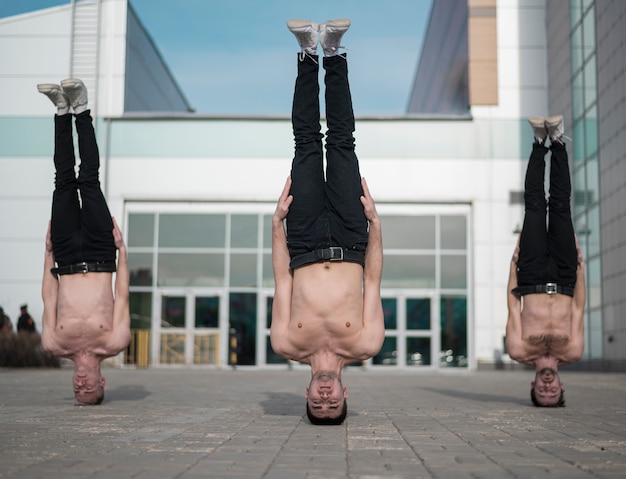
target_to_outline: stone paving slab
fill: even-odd
[[[151,479],[177,478],[362,479],[387,478],[533,478],[626,478],[626,373],[563,372],[561,376],[566,388],[567,408],[533,408],[529,400],[530,371],[443,372],[347,369],[343,378],[349,392],[349,419],[341,426],[312,426],[304,417],[304,390],[310,376],[307,369],[282,370],[120,369],[104,369],[107,384],[105,400],[101,406],[74,407],[70,370],[0,370],[0,478],[120,478]]]

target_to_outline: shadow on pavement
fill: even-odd
[[[457,390],[439,388],[423,387],[421,389],[440,394],[452,397],[482,402],[492,402],[513,403],[524,406],[532,406],[530,399],[530,391],[527,397],[514,397],[506,395],[502,395],[481,393],[473,393],[465,391],[462,392]]]

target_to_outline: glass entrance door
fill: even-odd
[[[439,346],[437,330],[437,322],[430,319],[436,317],[435,303],[430,296],[408,296],[404,294],[399,294],[393,297],[387,296],[382,299],[386,333],[384,342],[380,352],[371,361],[375,365],[414,366],[431,366],[435,364],[434,352],[439,350]]]
[[[418,292],[404,291],[393,295],[388,293],[382,298],[385,326],[385,339],[381,350],[372,360],[372,365],[419,367],[468,367],[467,302],[465,295],[441,295],[434,293],[427,295]]]
[[[166,365],[220,365],[220,345],[221,341],[220,328],[220,315],[222,300],[219,294],[169,291],[160,295],[160,322],[154,329],[158,332],[159,364]]]

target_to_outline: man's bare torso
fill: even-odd
[[[344,358],[349,362],[363,359],[359,338],[363,330],[363,267],[359,264],[347,262],[323,262],[309,265],[295,269],[293,273],[293,284],[291,304],[291,318],[289,326],[289,338],[294,354],[290,359],[307,363],[311,354],[330,351]]]
[[[120,351],[111,351],[109,346],[113,329],[113,313],[114,301],[112,289],[112,273],[85,273],[60,276],[55,329],[50,335],[58,354],[68,357],[86,350],[102,356],[110,356]]]
[[[567,362],[572,328],[572,298],[566,295],[558,294],[551,295],[545,294],[529,294],[522,297],[521,323],[522,327],[522,337],[527,354],[532,358],[550,355]]]

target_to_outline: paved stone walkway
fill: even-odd
[[[562,372],[568,407],[556,409],[533,408],[529,401],[530,371],[482,371],[477,373],[392,371],[348,369],[343,378],[349,392],[349,416],[342,426],[311,426],[304,417],[304,390],[310,376],[307,369],[290,370],[240,370],[158,369],[152,370],[106,369],[107,395],[102,406],[74,407],[70,370],[0,370],[0,478],[123,478],[150,479],[173,478],[365,479],[382,478],[564,478],[626,478],[626,374]]]

